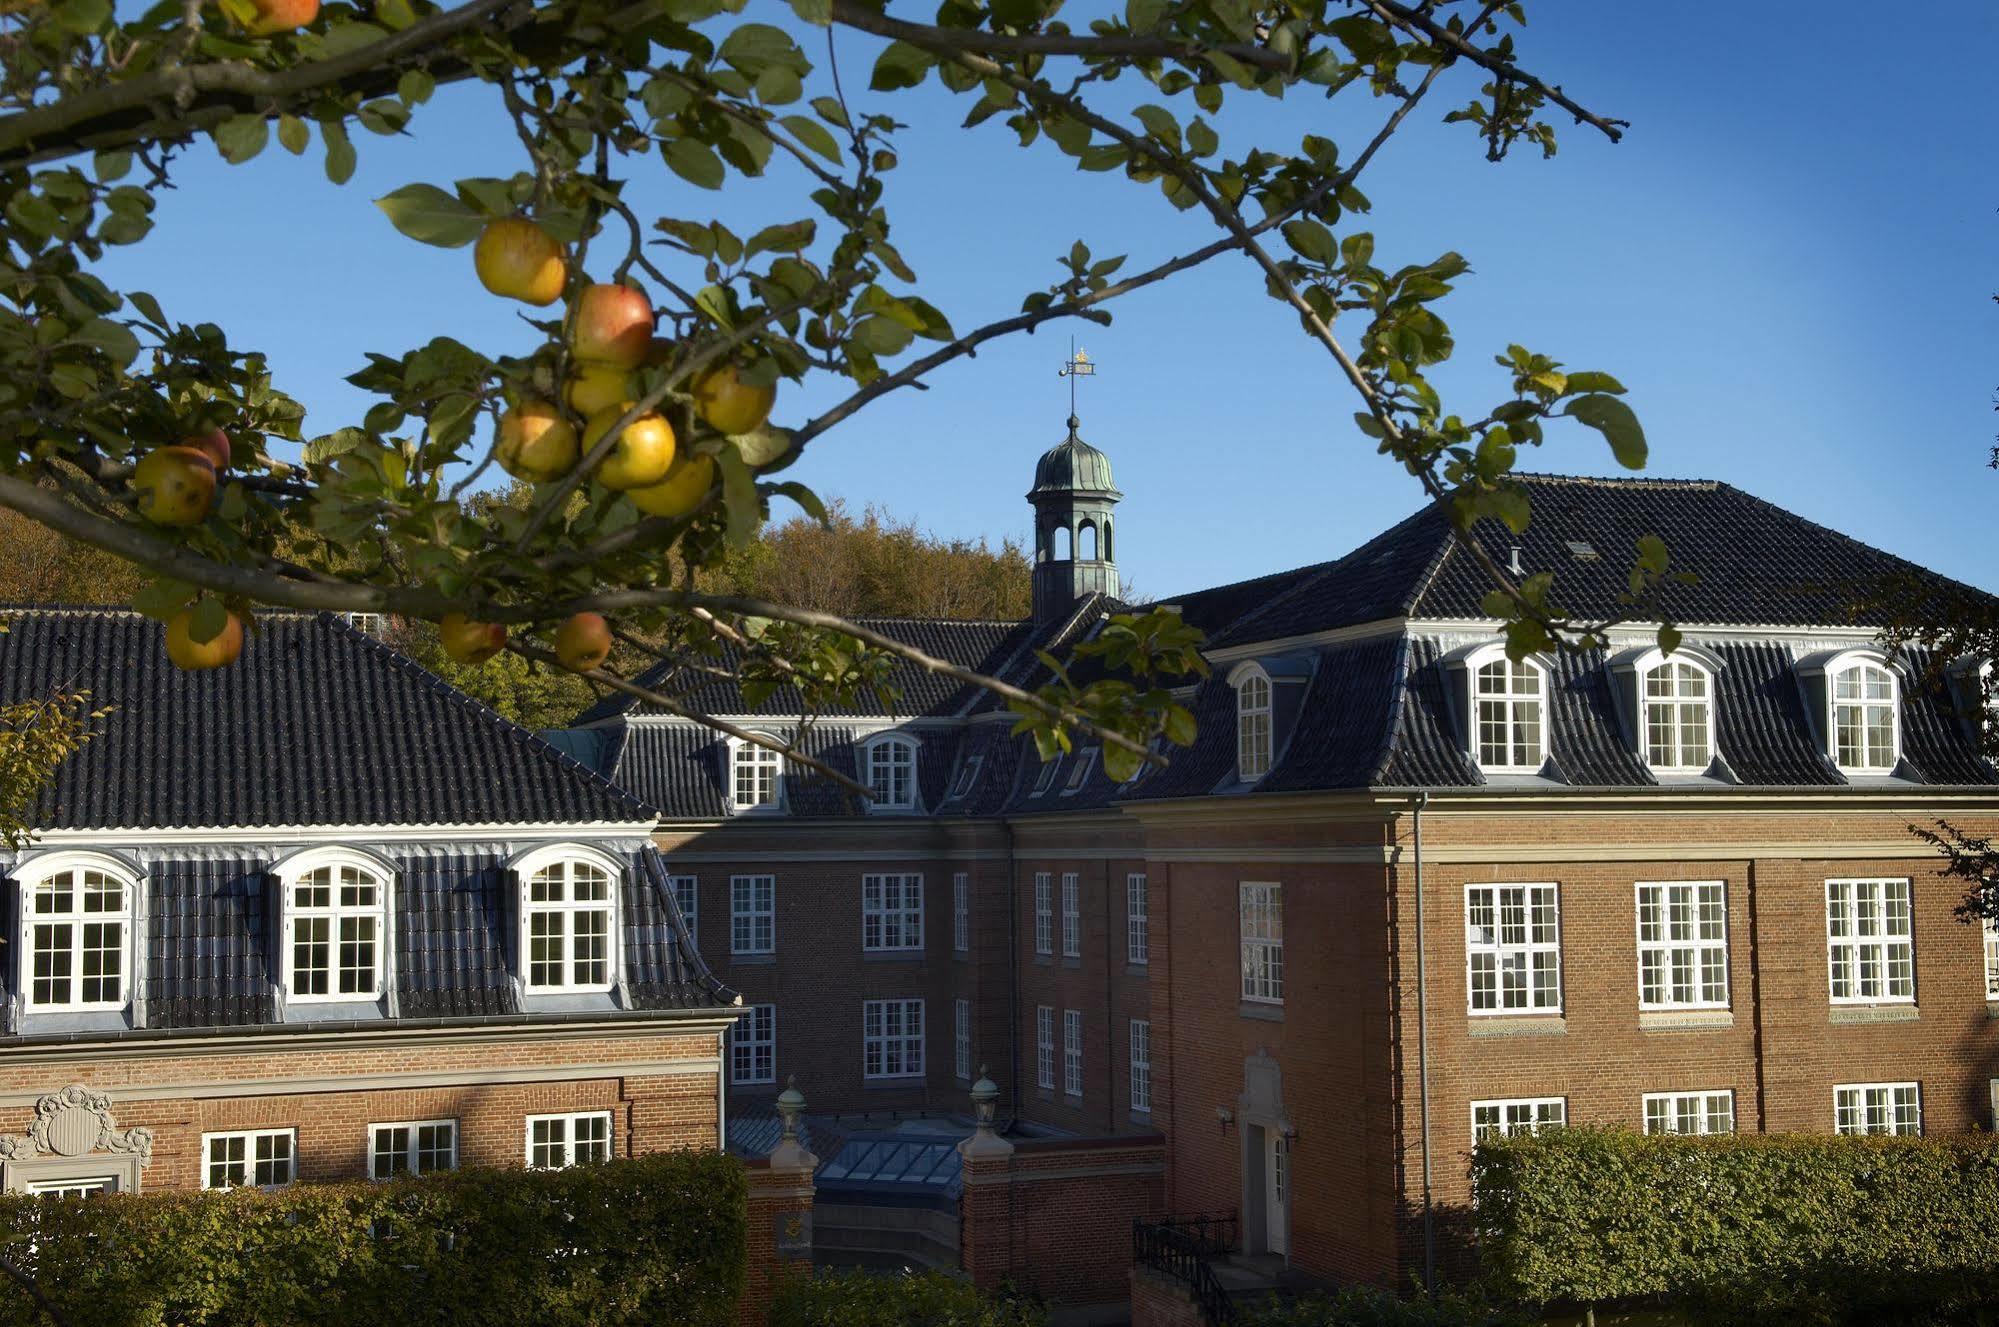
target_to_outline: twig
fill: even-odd
[[[1266,47],[1248,44],[1205,45],[1180,39],[1125,35],[1106,36],[1044,33],[1013,35],[970,29],[937,27],[898,20],[866,8],[854,0],[832,0],[833,22],[929,49],[941,43],[956,49],[992,55],[1031,56],[1058,55],[1115,58],[1164,58],[1193,63],[1206,53],[1220,54],[1249,65],[1284,73],[1292,68],[1292,57]]]

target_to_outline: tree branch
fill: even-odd
[[[1214,52],[1251,66],[1282,72],[1292,69],[1292,57],[1262,46],[1247,44],[1206,45],[1178,39],[1130,35],[1105,36],[1044,33],[1013,35],[970,29],[937,27],[895,19],[862,6],[857,0],[832,0],[833,22],[928,49],[941,45],[990,55],[1161,58],[1191,63],[1207,52]]]

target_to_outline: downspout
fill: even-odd
[[[1008,994],[1009,1050],[1008,1091],[1009,1095],[1009,1126],[1019,1120],[1021,1112],[1020,1071],[1020,1023],[1018,955],[1019,907],[1018,873],[1014,831],[1010,818],[999,821],[1005,838],[1008,885]]]
[[[1419,1095],[1419,1111],[1422,1158],[1422,1206],[1424,1257],[1424,1286],[1427,1293],[1435,1293],[1435,1245],[1427,1023],[1426,947],[1421,816],[1430,799],[1427,790],[1416,794],[1412,815],[1415,904]]]

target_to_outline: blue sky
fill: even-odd
[[[1479,415],[1505,387],[1490,357],[1512,341],[1624,380],[1652,442],[1651,474],[1717,478],[1946,573],[1999,590],[1984,541],[1999,477],[1981,467],[1996,430],[1993,102],[1987,94],[1999,9],[1982,0],[1953,0],[1927,15],[1921,58],[1898,52],[1876,6],[1824,2],[1805,23],[1792,5],[1674,6],[1543,0],[1519,40],[1524,60],[1596,110],[1634,122],[1622,145],[1567,125],[1558,157],[1487,164],[1469,128],[1437,122],[1477,84],[1455,70],[1364,177],[1382,265],[1460,250],[1474,270],[1441,308],[1457,333],[1458,359],[1438,379],[1455,409]],[[1056,375],[1072,329],[1102,368],[1082,389],[1083,436],[1111,455],[1121,490],[1119,568],[1141,592],[1158,597],[1337,556],[1421,502],[1412,480],[1381,461],[1351,423],[1353,397],[1244,260],[1228,257],[1119,303],[1113,328],[1051,324],[940,371],[930,391],[894,394],[820,440],[795,475],[855,506],[873,502],[948,536],[1024,537],[1033,459],[1062,436],[1068,389]],[[272,147],[248,166],[228,168],[205,141],[189,152],[147,241],[105,265],[113,285],[152,291],[176,318],[222,322],[239,344],[264,348],[316,433],[357,421],[368,399],[341,381],[370,350],[401,351],[443,333],[491,351],[525,350],[533,335],[475,282],[469,253],[405,241],[369,201],[404,183],[513,172],[521,154],[488,91],[443,91],[397,140],[357,133],[361,170],[343,190],[324,182],[316,144],[300,159]],[[877,101],[905,122],[888,199],[898,244],[920,274],[919,289],[964,329],[1016,311],[1022,294],[1056,279],[1056,257],[1081,237],[1100,255],[1129,252],[1131,269],[1206,241],[1207,223],[1120,179],[1078,174],[1046,143],[1022,152],[1001,123],[959,132],[963,111],[931,87]],[[1357,147],[1383,108],[1366,102],[1336,117],[1309,90],[1280,103],[1245,98],[1224,111],[1225,149],[1326,131]],[[715,216],[719,198],[684,184],[647,161],[631,187],[645,215]],[[1525,468],[1600,475],[1616,469],[1596,434],[1565,427]],[[767,205],[766,221],[808,214],[797,181],[786,176],[726,201],[727,217]],[[838,46],[848,91],[864,87],[876,44],[843,31]],[[834,385],[781,397],[779,421],[796,421],[840,395]],[[776,0],[750,0],[751,16],[777,18]]]

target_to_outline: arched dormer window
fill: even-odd
[[[780,809],[782,757],[776,750],[732,736],[727,742],[730,806],[735,813],[758,812],[775,812]]]
[[[1252,662],[1238,668],[1229,680],[1236,693],[1238,757],[1237,770],[1240,779],[1247,782],[1259,779],[1268,773],[1272,762],[1274,730],[1271,681],[1264,669]]]
[[[1464,664],[1468,680],[1469,747],[1480,768],[1486,771],[1537,772],[1547,756],[1547,677],[1545,668],[1534,659],[1511,660],[1496,643],[1468,655]]]
[[[20,987],[29,1012],[103,1012],[124,1010],[130,998],[132,981],[132,923],[139,882],[131,867],[107,855],[59,851],[30,858],[13,872],[23,890],[19,952],[22,956]]]
[[[603,851],[580,844],[559,844],[530,850],[511,863],[520,883],[520,949],[523,981],[528,994],[567,994],[609,991],[613,987],[616,972],[617,888],[624,867]]]
[[[1717,754],[1715,738],[1717,679],[1724,662],[1706,649],[1682,642],[1669,655],[1656,646],[1635,646],[1611,658],[1610,665],[1621,719],[1638,752],[1655,774],[1698,775],[1707,773]]]
[[[325,848],[302,851],[280,861],[273,869],[282,891],[284,949],[282,959],[284,986],[288,1003],[377,1000],[382,994],[388,896],[394,871],[377,857],[349,849]]]
[[[1806,683],[1827,754],[1842,774],[1886,775],[1900,762],[1899,732],[1900,682],[1884,653],[1869,647],[1817,653],[1801,661],[1798,668]]]
[[[882,734],[871,739],[862,747],[863,769],[870,792],[870,809],[876,811],[913,810],[916,805],[916,777],[917,743],[912,739],[902,734]]]

